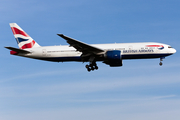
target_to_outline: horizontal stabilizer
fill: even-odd
[[[24,50],[12,47],[4,47],[10,50],[14,51],[18,53],[21,53],[26,54],[31,53],[31,52]]]

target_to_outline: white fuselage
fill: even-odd
[[[98,69],[98,67],[96,63],[97,61],[101,61],[111,67],[115,67],[122,66],[122,60],[127,59],[141,59],[156,58],[160,58],[160,61],[167,56],[174,54],[176,50],[170,46],[166,44],[158,43],[154,42],[134,43],[125,43],[103,44],[87,44],[62,34],[57,34],[57,35],[65,40],[70,45],[56,46],[48,46],[42,47],[33,39],[21,28],[15,23],[10,23],[10,26],[16,40],[18,44],[19,48],[9,47],[4,47],[10,50],[10,54],[25,57],[36,59],[49,61],[56,62],[77,61],[80,62],[88,62],[90,63],[85,66],[89,72]],[[160,65],[162,65],[162,62],[160,62]]]
[[[122,60],[123,59],[137,59],[156,58],[162,58],[170,55],[176,52],[176,50],[175,49],[170,47],[169,45],[160,43],[150,42],[146,42],[144,43],[124,43],[106,44],[94,44],[90,45],[104,50],[105,51],[117,50],[121,51]],[[64,45],[60,46],[52,46],[40,47],[25,49],[26,50],[32,52],[28,54],[18,54],[18,56],[28,57],[31,58],[43,60],[58,62],[73,61],[82,61],[81,58],[82,53],[78,51],[73,47],[69,47],[68,45]],[[99,59],[98,61],[104,61],[100,59]],[[163,47],[157,47],[158,45]]]

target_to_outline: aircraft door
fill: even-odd
[[[133,50],[133,46],[129,46],[129,50]]]
[[[42,51],[42,55],[45,56],[46,56],[46,49],[43,49]]]

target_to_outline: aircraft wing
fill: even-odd
[[[96,54],[102,52],[103,52],[105,51],[101,49],[87,44],[79,41],[66,36],[62,34],[56,34],[66,40],[68,44],[69,42],[70,46],[74,47],[76,50],[82,52],[82,53],[86,53],[87,54],[88,53],[92,54],[90,53]]]
[[[24,50],[12,47],[4,47],[6,48],[13,51],[20,53],[26,54],[31,53],[31,52]]]

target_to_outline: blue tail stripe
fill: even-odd
[[[30,40],[29,39],[17,38],[16,39],[18,43],[20,43],[26,41]]]

